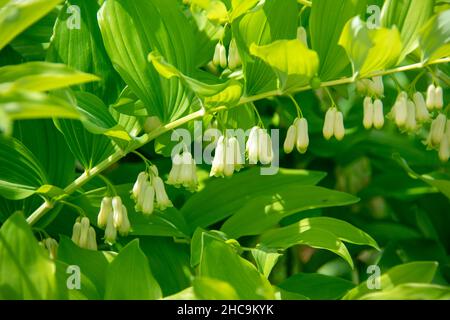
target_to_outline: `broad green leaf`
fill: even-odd
[[[20,33],[51,11],[51,10],[63,0],[25,0],[21,1],[13,0],[9,1],[2,1],[0,9],[0,50],[4,47]]]
[[[110,264],[106,273],[106,278],[105,299],[110,300],[147,300],[145,299],[155,300],[161,298],[162,294],[159,285],[154,278],[150,269],[147,258],[139,247],[139,240],[137,239],[131,242],[120,251],[118,255]]]
[[[207,18],[212,21],[218,23],[224,23],[229,20],[228,11],[226,5],[220,0],[192,0],[191,3],[192,5],[197,6],[205,10]]]
[[[431,62],[438,59],[450,56],[450,10],[446,10],[432,17],[420,31],[420,45],[423,54],[422,59],[423,62]]]
[[[231,246],[219,240],[209,237],[204,237],[203,250],[199,267],[199,276],[215,279],[229,283],[235,290],[240,299],[248,300],[249,299],[274,299],[274,294],[273,290],[267,279],[261,274],[257,270],[251,263],[238,255]]]
[[[114,257],[112,254],[106,251],[94,251],[81,248],[72,242],[72,240],[64,236],[61,236],[58,248],[58,254],[57,256],[58,260],[70,265],[77,265],[86,277],[88,277],[95,286],[99,294],[103,297],[104,293],[106,280],[106,271],[110,263]]]
[[[189,263],[189,245],[182,243],[176,243],[173,239],[158,237],[142,237],[140,240],[140,247],[147,257],[154,277],[161,287],[162,292],[164,296],[174,294],[190,286],[192,274]]]
[[[413,262],[404,264],[394,267],[385,273],[380,278],[380,284],[383,291],[392,289],[396,286],[403,284],[414,282],[415,283],[424,283],[426,284],[431,282],[436,272],[438,264],[435,262]],[[374,292],[368,288],[366,283],[361,283],[361,284],[347,293],[343,299],[351,300],[358,299],[368,294]]]
[[[47,61],[60,62],[81,71],[96,75],[101,78],[100,81],[84,84],[77,87],[82,91],[86,91],[94,94],[102,99],[106,103],[111,103],[115,101],[123,87],[122,81],[114,69],[105,49],[97,20],[97,13],[99,6],[96,1],[86,0],[67,0],[56,21],[54,34],[48,50]],[[79,7],[79,26],[69,28],[68,26],[78,17],[73,11],[67,9],[73,6]]]
[[[446,197],[450,199],[450,177],[446,175],[439,173],[433,173],[421,175],[412,170],[408,164],[405,159],[401,158],[399,154],[394,154],[394,158],[404,170],[408,173],[410,177],[414,179],[418,179],[426,183],[435,188],[445,195]]]
[[[400,30],[403,47],[402,53],[399,62],[402,62],[407,55],[417,49],[419,45],[419,32],[423,25],[426,23],[433,13],[434,0],[413,0],[409,1],[397,0],[389,0],[384,3],[381,16],[381,25],[384,27],[390,28],[395,25]]]
[[[195,267],[201,262],[201,258],[203,254],[203,251],[206,238],[212,238],[221,241],[226,241],[228,240],[227,236],[223,233],[219,231],[213,230],[208,231],[201,228],[197,228],[192,236],[191,240],[190,257],[190,263],[191,267]]]
[[[210,80],[207,82],[201,81],[183,74],[173,66],[167,63],[162,56],[157,53],[153,52],[149,56],[149,60],[162,77],[169,79],[175,77],[179,78],[182,82],[194,92],[201,97],[204,98],[204,102],[207,107],[213,107],[230,104],[231,105],[239,101],[242,94],[242,85],[237,80],[229,80],[225,82],[219,80],[212,77],[207,77],[210,79],[206,79],[206,74],[198,70],[196,74],[201,77],[203,75],[204,80]]]
[[[75,94],[77,101],[77,108],[82,117],[83,125],[91,132],[95,134],[103,134],[112,138],[115,138],[129,142],[133,139],[129,134],[122,126],[118,124],[109,111],[106,105],[99,98],[92,94],[85,92],[79,92]]]
[[[56,276],[57,268],[54,262],[48,258],[48,254],[39,246],[22,214],[16,213],[5,222],[0,230],[0,286],[2,294],[2,298],[26,300],[34,299],[38,300],[51,299],[63,299],[67,297],[67,289],[64,284],[59,283]]]
[[[346,51],[353,65],[353,73],[362,76],[367,76],[374,72],[386,69],[396,64],[400,56],[402,49],[402,45],[399,31],[395,26],[391,29],[384,28],[374,29],[369,29],[366,23],[359,18],[361,17],[355,17],[346,24],[342,33],[339,43]]]
[[[47,176],[42,166],[33,154],[19,141],[13,138],[8,138],[0,135],[0,195],[8,199],[15,200],[23,199],[32,195],[41,185],[48,184]]]
[[[263,248],[271,248],[286,249],[294,245],[300,244],[307,245],[314,248],[328,250],[340,256],[353,268],[354,266],[351,256],[343,242],[334,234],[326,229],[305,227],[304,227],[300,223],[284,228],[271,230],[263,234],[260,241]]]
[[[230,18],[229,18],[231,23],[238,18],[249,11],[251,9],[260,1],[258,0],[233,0],[231,1],[232,5],[232,9],[230,13]]]
[[[243,64],[243,69],[245,81],[245,94],[252,95],[277,89],[277,83],[273,69],[261,60],[252,56],[249,51],[250,46],[253,44],[260,46],[267,45],[277,40],[290,39],[295,39],[297,30],[298,10],[296,0],[273,0],[267,1],[261,6],[243,16],[232,23],[232,27],[233,35],[236,41]]]
[[[252,255],[255,260],[258,271],[263,274],[266,278],[269,278],[269,276],[274,266],[275,266],[282,254],[279,253],[275,251],[272,252],[259,249],[252,249],[251,251]]]
[[[361,300],[450,300],[450,289],[448,286],[444,286],[429,284],[417,283],[405,283],[388,290],[384,290],[377,292],[369,293],[359,298]]]
[[[299,273],[288,278],[278,285],[281,288],[287,291],[303,295],[313,300],[333,300],[340,299],[348,291],[355,286],[352,282],[337,277],[333,277],[319,274]]]
[[[234,288],[228,283],[224,281],[209,278],[205,277],[196,277],[193,282],[193,289],[196,297],[201,300],[239,300],[239,297]]]
[[[93,75],[74,70],[62,64],[43,62],[30,62],[17,65],[7,66],[0,68],[0,83],[11,83],[11,90],[26,90],[43,92],[71,86],[73,85],[100,80],[99,78]]]
[[[190,74],[194,67],[195,43],[192,28],[187,19],[179,9],[178,4],[175,0],[138,0],[134,1],[120,0],[106,0],[99,11],[98,18],[101,31],[107,52],[115,68],[130,88],[146,106],[149,115],[158,116],[164,123],[179,118],[191,104],[192,94],[184,87],[179,79],[166,79],[160,76],[153,66],[148,62],[147,57],[150,52],[157,51],[172,65],[185,74]]]
[[[267,195],[268,196],[275,194],[280,186],[290,186],[293,188],[300,186],[317,184],[323,178],[325,174],[320,172],[297,170],[281,169],[277,175],[269,176],[264,176],[260,175],[259,168],[254,168],[238,174],[229,179],[215,179],[208,181],[205,189],[193,195],[182,208],[181,212],[184,216],[192,232],[198,227],[205,227],[220,221],[228,217],[237,211],[251,199],[257,196]]]
[[[343,206],[353,204],[359,201],[359,199],[349,194],[314,186],[301,185],[295,185],[279,186],[270,193],[255,197],[246,202],[240,209],[223,224],[221,230],[231,237],[236,238],[247,235],[256,235],[269,229],[277,225],[281,219],[298,212],[316,208],[320,208],[338,206]]]
[[[301,87],[309,84],[312,77],[316,75],[319,67],[319,59],[316,52],[307,48],[301,41],[296,39],[294,40],[280,40],[264,46],[260,46],[253,44],[250,47],[250,53],[258,57],[264,61],[274,69],[281,83],[281,88],[285,90],[295,87]]]
[[[0,87],[0,128],[8,134],[12,129],[12,121],[16,120],[39,119],[59,118],[72,119],[76,119],[80,118],[80,115],[74,106],[64,100],[54,96],[50,96],[43,93],[27,91],[21,91],[7,90],[2,92]]]
[[[350,65],[350,61],[346,55],[344,49],[338,45],[338,42],[345,24],[352,18],[356,16],[362,16],[367,11],[367,0],[314,0],[311,10],[309,25],[312,49],[318,53],[320,62],[319,78],[323,81],[335,79],[351,74],[351,70],[348,70]]]

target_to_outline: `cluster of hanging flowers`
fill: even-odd
[[[148,172],[140,172],[131,192],[133,198],[135,202],[135,208],[136,212],[140,212],[145,215],[149,215],[153,213],[155,209],[164,210],[169,207],[174,207],[166,192],[163,180],[159,176],[158,170],[156,166],[152,165],[148,171]]]
[[[450,121],[444,114],[440,113],[432,122],[430,132],[426,141],[425,142],[429,149],[437,149],[439,157],[442,162],[447,162],[450,158]]]
[[[106,243],[111,244],[115,243],[118,233],[122,236],[126,236],[131,229],[131,225],[128,217],[128,213],[127,208],[123,205],[122,200],[118,195],[113,197],[104,197],[102,200],[99,213],[97,219],[97,224],[99,228],[105,228],[105,234],[104,238]]]
[[[298,152],[302,154],[306,153],[309,145],[308,124],[306,118],[296,118],[293,124],[289,127],[286,138],[284,142],[284,153],[289,154],[296,148]]]
[[[82,218],[77,218],[77,219],[73,227],[72,241],[80,247],[85,249],[92,250],[97,250],[96,233],[94,228],[90,224],[89,218],[84,217]]]
[[[225,70],[227,67],[231,70],[235,70],[241,66],[242,62],[240,57],[235,39],[231,39],[228,50],[228,58],[227,55],[227,50],[225,46],[224,46],[222,42],[218,42],[215,48],[212,64],[216,67],[220,67]]]
[[[326,113],[325,118],[323,129],[323,135],[326,140],[330,140],[333,136],[339,141],[343,140],[345,136],[345,130],[343,116],[342,112],[338,111],[336,107],[332,106],[334,107],[329,108]]]
[[[193,158],[191,153],[187,151],[183,151],[181,154],[177,154],[172,157],[172,167],[168,179],[166,183],[174,186],[178,188],[183,187],[187,188],[189,191],[193,192],[197,190],[198,186],[198,180],[195,160]]]
[[[239,172],[243,166],[244,163],[241,148],[238,140],[236,137],[232,137],[220,136],[218,139],[214,157],[212,163],[211,171],[210,172],[210,176],[221,177],[228,177],[232,176],[235,171]]]

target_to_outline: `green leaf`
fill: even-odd
[[[82,91],[90,92],[101,98],[106,103],[111,103],[115,101],[123,87],[123,82],[114,69],[105,49],[97,20],[97,13],[99,6],[96,1],[86,0],[68,0],[61,10],[54,27],[54,32],[47,55],[47,61],[60,62],[81,71],[96,75],[101,78],[100,81],[83,84],[77,87]],[[76,6],[79,8],[80,22],[79,28],[68,28],[71,19],[77,18],[72,11],[67,9],[72,6]]]
[[[11,90],[26,90],[43,92],[71,86],[73,85],[100,80],[97,76],[77,71],[66,66],[67,65],[45,62],[30,62],[17,65],[7,66],[0,68],[0,83],[11,83]]]
[[[174,242],[173,239],[157,237],[142,237],[140,240],[140,245],[142,250],[147,256],[153,275],[158,283],[160,284],[163,295],[166,296],[176,293],[190,286],[192,273],[189,263],[189,249],[188,245]]]
[[[110,263],[114,257],[112,254],[106,251],[94,251],[81,248],[72,242],[73,241],[65,236],[61,236],[58,248],[58,254],[57,256],[58,260],[70,265],[77,265],[83,273],[95,286],[101,296],[105,295],[104,294],[106,279],[106,271]]]
[[[399,285],[412,282],[417,283],[430,283],[434,276],[438,266],[437,262],[413,262],[400,265],[394,267],[380,277],[380,283],[382,290],[389,290]],[[368,288],[366,283],[361,283],[361,284],[347,293],[343,299],[351,300],[358,299],[373,291]]]
[[[318,274],[299,273],[292,276],[280,283],[279,287],[287,291],[303,295],[313,300],[336,300],[341,298],[344,294],[355,286],[352,282],[340,278]]]
[[[263,277],[251,263],[238,255],[231,246],[219,240],[209,237],[204,237],[203,250],[199,270],[200,277],[206,277],[226,282],[232,286],[235,290],[240,299],[274,299],[274,292],[268,280]]]
[[[374,29],[368,29],[367,24],[358,17],[355,17],[346,24],[342,33],[339,43],[346,51],[353,65],[353,73],[363,77],[369,75],[374,72],[383,70],[396,64],[402,51],[402,44],[399,31],[395,26],[391,29],[384,28]]]
[[[450,300],[450,288],[447,286],[443,286],[430,284],[416,283],[408,283],[396,286],[391,289],[378,292],[369,293],[359,298],[361,300]]]
[[[420,46],[423,52],[422,57],[422,62],[431,62],[441,58],[450,56],[450,9],[445,11],[441,12],[430,19],[420,31]]]
[[[367,0],[314,0],[311,10],[309,24],[312,49],[318,53],[320,62],[319,78],[323,81],[335,79],[351,74],[349,68],[350,62],[343,48],[337,44],[345,24],[352,18],[356,16],[362,16],[367,9]]]
[[[267,1],[261,6],[233,22],[232,27],[233,35],[235,38],[243,64],[243,69],[245,81],[245,93],[248,95],[253,95],[264,92],[277,89],[277,82],[274,72],[271,67],[261,60],[254,57],[250,54],[249,49],[252,44],[260,46],[264,46],[279,40],[296,38],[298,11],[296,0],[274,0]]]
[[[419,44],[418,37],[419,39],[419,31],[432,15],[434,7],[434,0],[413,0],[409,1],[397,0],[389,0],[385,2],[382,10],[381,21],[382,26],[390,28],[395,26],[400,30],[402,43],[403,43],[403,48],[399,62],[403,61],[406,56],[418,48]]]
[[[1,135],[0,136],[0,195],[8,199],[14,200],[18,200],[26,198],[32,195],[41,185],[48,184],[47,176],[42,166],[33,154],[20,142],[13,138],[7,138]]]
[[[279,253],[275,251],[275,252],[268,251],[257,249],[252,249],[251,251],[252,255],[255,260],[258,271],[263,274],[266,278],[269,278],[269,276],[274,266],[275,266],[282,254]]]
[[[226,6],[222,1],[218,0],[192,0],[191,3],[205,10],[208,19],[214,22],[219,23],[224,23],[228,21],[229,20],[228,11]]]
[[[50,96],[43,93],[27,91],[14,91],[8,90],[2,92],[0,88],[0,129],[3,129],[8,134],[12,129],[12,121],[16,120],[35,119],[63,118],[70,119],[76,119],[80,118],[80,115],[74,106],[64,100],[54,96]]]
[[[353,204],[359,201],[359,199],[349,194],[314,186],[304,185],[297,185],[279,186],[270,193],[255,197],[249,200],[231,217],[223,224],[221,230],[231,237],[236,238],[247,235],[256,235],[267,230],[272,227],[276,226],[280,220],[295,213],[316,208],[320,208],[338,206],[343,206]]]
[[[203,300],[239,300],[239,297],[234,288],[227,282],[215,279],[211,279],[206,277],[196,277],[193,282],[193,288],[196,298]]]
[[[450,177],[446,175],[439,173],[433,173],[421,175],[412,170],[408,164],[405,159],[401,158],[399,154],[394,154],[394,158],[404,170],[408,173],[410,177],[414,179],[418,179],[426,183],[435,188],[445,195],[446,197],[450,199]]]
[[[230,13],[230,17],[229,19],[231,23],[238,18],[246,13],[256,5],[259,1],[260,0],[233,0],[231,1],[232,5],[232,9]]]
[[[7,44],[23,31],[48,13],[58,4],[63,0],[25,0],[23,1],[10,1],[8,2],[4,1],[1,3],[0,14],[0,49],[4,48]]]
[[[101,31],[107,52],[115,68],[127,84],[145,105],[149,115],[158,116],[164,123],[179,118],[190,106],[192,95],[188,92],[179,79],[164,79],[146,59],[150,52],[156,51],[166,58],[169,63],[185,74],[190,74],[194,67],[195,45],[192,28],[187,19],[179,9],[176,0],[138,0],[134,1],[120,0],[106,0],[101,7],[98,17]]]
[[[264,46],[260,46],[253,44],[250,47],[250,53],[260,58],[274,69],[281,83],[281,88],[285,90],[295,87],[301,87],[309,84],[311,79],[316,75],[319,65],[319,58],[316,52],[307,48],[301,41],[296,39],[294,40],[280,40]]]
[[[59,283],[56,276],[56,267],[53,261],[48,258],[48,254],[39,246],[22,214],[16,213],[9,218],[3,225],[0,231],[0,256],[2,257],[0,261],[0,286],[2,294],[2,298],[27,300],[32,299],[63,299],[67,297],[67,288]]]
[[[215,179],[208,181],[206,187],[201,191],[193,195],[185,204],[181,210],[190,228],[191,232],[197,227],[205,227],[220,221],[228,217],[237,211],[252,198],[259,195],[271,195],[277,192],[279,187],[288,185],[294,188],[298,186],[311,185],[317,184],[326,174],[320,172],[297,170],[281,169],[277,175],[269,176],[264,176],[260,175],[259,168],[253,168],[249,170],[238,174],[229,179]]]
[[[162,294],[159,285],[154,278],[152,274],[146,257],[139,247],[139,240],[137,239],[132,241],[120,251],[118,256],[112,261],[107,270],[106,277],[105,299],[110,300],[143,300],[147,299],[154,300],[161,298]]]

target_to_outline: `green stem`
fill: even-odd
[[[64,190],[67,195],[74,193],[78,189],[89,181],[95,176],[99,174],[124,157],[127,153],[119,150],[96,166],[86,171],[68,186]],[[144,135],[137,140],[138,142],[130,152],[139,148],[163,134],[184,124],[196,119],[201,118],[205,115],[205,110],[202,109],[161,127],[149,133]],[[418,69],[432,65],[446,63],[450,62],[450,57],[441,59],[428,64],[420,63],[413,64],[392,69],[373,73],[364,77],[369,78],[377,76],[381,76]],[[42,218],[46,213],[52,209],[57,201],[53,200],[47,200],[27,218],[27,222],[31,225],[35,224],[38,220]],[[286,94],[287,93],[280,90],[271,91],[247,97],[242,97],[237,105],[241,105],[254,102],[256,101]],[[350,77],[321,83],[321,87],[324,88],[353,83],[357,77]],[[291,94],[310,90],[313,88],[309,85],[288,92]],[[300,0],[303,5],[311,5],[310,1]]]

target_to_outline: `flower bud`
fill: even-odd
[[[220,42],[218,42],[215,47],[214,55],[213,59],[213,63],[215,66],[219,66],[220,64],[220,54],[221,46]]]
[[[378,77],[373,77],[372,88],[373,93],[379,97],[382,97],[384,94],[384,87],[383,80],[381,76],[376,76]]]
[[[122,208],[123,206],[121,198],[119,196],[115,196],[112,200],[113,211],[114,219],[114,224],[115,228],[118,228],[122,223],[123,219],[123,215]]]
[[[416,120],[415,107],[414,103],[410,100],[408,100],[407,105],[407,118],[405,124],[405,129],[408,131],[412,132],[412,131],[416,130],[416,124],[417,126]]]
[[[215,154],[213,160],[211,169],[210,174],[210,176],[220,177],[224,177],[223,176],[225,165],[225,161],[226,143],[225,138],[224,136],[220,136],[218,140],[217,145],[215,149]]]
[[[308,124],[306,118],[300,118],[302,119],[298,119],[297,124],[296,131],[297,135],[296,144],[297,150],[302,154],[304,154],[307,150],[309,145]]]
[[[241,66],[242,63],[239,54],[235,39],[232,39],[230,43],[229,50],[228,61],[228,65],[231,70],[234,70],[240,66]]]
[[[416,108],[416,118],[418,122],[424,122],[429,121],[430,117],[426,104],[425,100],[423,96],[420,92],[416,92],[413,96],[413,100]]]
[[[375,128],[377,129],[381,129],[384,125],[384,117],[383,104],[381,100],[377,99],[374,103],[374,116],[373,123]]]
[[[220,64],[221,68],[225,69],[227,66],[227,55],[225,46],[221,44],[220,47],[219,51],[220,57]]]
[[[426,105],[427,107],[430,111],[434,109],[436,104],[436,96],[435,98],[436,91],[436,87],[432,84],[428,87],[427,94]]]
[[[180,181],[180,176],[182,164],[182,160],[181,155],[177,154],[173,157],[172,162],[172,167],[168,177],[167,184],[171,185],[175,185],[175,186],[180,184],[179,179]]]
[[[408,108],[407,104],[407,100],[408,99],[403,96],[397,100],[395,107],[394,105],[395,111],[395,121],[398,127],[402,127],[405,125],[407,118]]]
[[[153,186],[155,191],[156,201],[156,205],[158,209],[163,210],[164,210],[169,207],[173,207],[172,203],[168,197],[165,188],[164,183],[161,178],[158,176],[153,178]],[[120,228],[119,231],[120,233]]]
[[[450,147],[448,137],[448,135],[444,135],[441,141],[439,149],[439,158],[442,162],[446,162],[449,160],[450,156]]]
[[[92,227],[90,227],[88,231],[88,243],[86,249],[92,250],[96,251],[97,249],[97,245],[95,229]]]
[[[72,238],[71,238],[74,243],[78,245],[79,245],[80,238],[81,232],[81,223],[77,221],[74,225],[73,227]]]
[[[339,141],[343,140],[343,139],[345,135],[345,130],[343,116],[342,112],[338,111],[335,115],[334,134],[335,138]]]
[[[326,111],[325,119],[323,129],[323,135],[326,140],[330,140],[334,133],[336,114],[337,111],[336,108],[331,108]]]
[[[258,156],[261,163],[265,165],[269,164],[272,162],[273,158],[272,141],[270,136],[265,129],[260,129],[258,135],[259,135],[258,140],[259,144]]]
[[[432,122],[430,136],[431,134],[431,141],[432,145],[436,146],[440,144],[443,138],[445,133],[445,129],[447,121],[446,116],[443,114],[439,114],[437,118]]]
[[[364,100],[364,110],[363,125],[365,129],[371,129],[373,125],[374,117],[374,103],[373,105],[372,100],[370,97],[366,97]]]
[[[109,244],[114,244],[116,240],[117,236],[117,230],[114,225],[114,219],[113,215],[108,216],[108,220],[105,231],[105,242]]]
[[[118,230],[121,236],[127,236],[131,228],[131,225],[128,217],[128,213],[126,208],[124,205],[122,209],[123,215],[123,220],[121,225],[119,226]]]
[[[440,86],[436,88],[435,93],[435,106],[438,110],[442,109],[444,105],[443,96],[443,90]]]
[[[48,251],[49,253],[49,257],[54,260],[55,258],[56,260],[58,246],[58,242],[55,239],[51,238],[46,238],[43,242],[45,247]]]
[[[98,227],[103,228],[105,227],[107,223],[108,217],[112,212],[112,198],[108,197],[104,197],[101,202],[100,209],[97,219],[97,223]]]
[[[153,186],[149,184],[147,184],[144,194],[144,196],[142,206],[142,212],[143,214],[148,215],[152,214],[154,210],[154,204],[155,192]]]
[[[284,151],[287,155],[288,154],[292,152],[294,148],[296,143],[297,131],[295,126],[293,125],[291,125],[288,130],[287,133],[286,138],[284,142]]]
[[[83,248],[87,248],[88,242],[89,231],[90,223],[88,218],[87,217],[83,217],[81,220],[81,229],[80,233],[79,246]]]
[[[305,47],[308,47],[307,34],[306,29],[303,27],[298,27],[297,30],[297,38],[301,43],[305,45]]]
[[[251,129],[248,140],[246,146],[246,150],[248,155],[249,163],[252,164],[257,164],[258,160],[258,156],[259,144],[258,139],[259,141],[259,127],[256,126]]]

